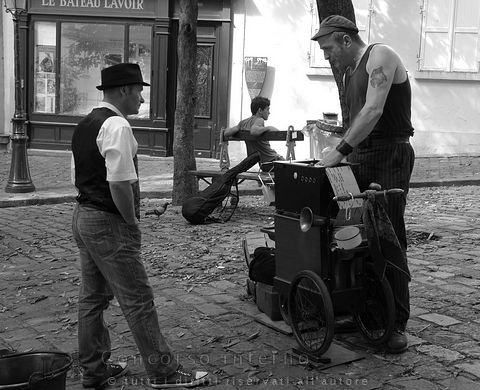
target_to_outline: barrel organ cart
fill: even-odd
[[[274,231],[276,262],[276,274],[274,280],[274,290],[279,293],[282,316],[290,325],[302,352],[313,357],[319,357],[327,351],[333,339],[335,316],[339,313],[351,313],[363,335],[373,344],[380,344],[388,340],[394,325],[394,300],[388,280],[377,276],[374,270],[361,217],[362,206],[341,210],[338,203],[347,199],[361,199],[365,193],[335,195],[327,174],[327,168],[315,165],[316,160],[298,162],[275,162],[275,226]],[[340,243],[339,232],[351,230],[359,234],[344,243]],[[403,191],[394,189],[386,191],[376,191],[374,195],[384,196]],[[342,169],[351,170],[349,164]]]

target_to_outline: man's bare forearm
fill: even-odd
[[[135,211],[133,190],[130,182],[126,181],[120,181],[118,182],[109,182],[109,186],[112,198],[117,208],[127,224],[137,224],[138,221],[135,215]]]
[[[364,107],[357,116],[353,122],[351,127],[343,138],[353,147],[355,147],[365,139],[371,132],[375,126],[382,114],[382,109],[370,108]]]
[[[277,127],[271,126],[264,126],[266,127],[254,126],[256,127],[252,127],[251,131],[250,131],[252,135],[258,136],[270,131],[281,131],[276,128]]]

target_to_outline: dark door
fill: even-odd
[[[229,59],[228,46],[222,43],[228,38],[221,35],[228,35],[228,30],[220,23],[213,23],[199,22],[197,34],[197,103],[195,115],[194,141],[196,156],[201,157],[215,157],[218,146],[218,136],[220,127],[225,125],[227,121],[228,99],[228,79]],[[226,86],[219,91],[219,85]],[[220,62],[219,57],[226,60]]]

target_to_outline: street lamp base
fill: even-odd
[[[19,135],[11,136],[12,154],[9,178],[5,191],[8,193],[26,193],[35,191],[35,187],[32,182],[30,175],[28,161],[26,144],[28,137]]]
[[[5,188],[5,192],[10,193],[26,193],[33,192],[35,191],[35,187],[32,182],[20,183],[21,182],[11,183],[9,182]]]

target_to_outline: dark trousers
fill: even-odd
[[[78,302],[78,325],[79,359],[84,373],[82,378],[93,382],[101,380],[105,374],[111,351],[109,331],[103,317],[103,312],[108,306],[111,299],[115,296],[127,321],[140,353],[145,368],[150,379],[163,379],[177,370],[178,364],[160,330],[156,309],[154,305],[154,297],[145,268],[140,258],[141,242],[141,232],[137,226],[127,225],[121,216],[76,204],[72,221],[73,235],[80,252],[80,262],[82,278]]]
[[[354,167],[355,176],[361,191],[366,190],[371,182],[379,183],[383,189],[400,188],[404,190],[404,194],[390,196],[384,206],[390,219],[400,244],[405,253],[407,249],[407,241],[404,217],[409,184],[415,158],[412,146],[408,143],[399,143],[376,146],[363,149],[356,148],[349,156],[347,161],[360,164]],[[386,276],[392,288],[396,309],[396,326],[402,330],[404,330],[410,314],[408,277],[392,268],[387,267]]]

